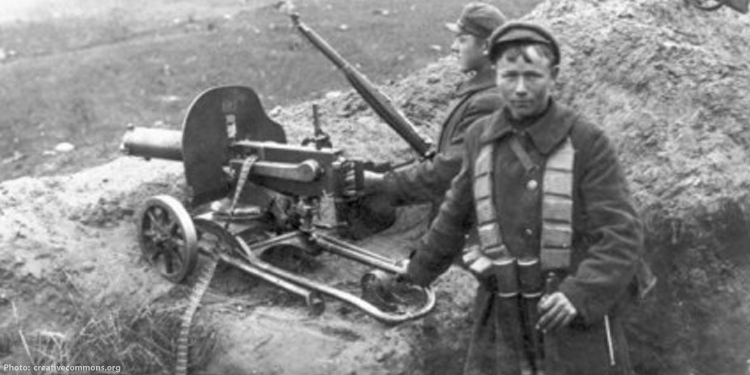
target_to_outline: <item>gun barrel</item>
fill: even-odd
[[[182,132],[178,130],[161,129],[145,128],[129,126],[122,140],[120,151],[127,155],[144,157],[148,159],[153,158],[179,161],[183,161],[182,148]]]
[[[423,158],[429,158],[434,154],[431,142],[423,137],[416,131],[416,127],[395,107],[389,98],[378,90],[362,73],[357,70],[336,51],[319,35],[315,31],[299,20],[299,15],[293,13],[291,17],[294,24],[303,36],[320,51],[340,70],[344,73],[347,79],[353,87],[378,115],[395,131]]]

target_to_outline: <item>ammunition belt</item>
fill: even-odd
[[[493,168],[495,143],[488,143],[481,148],[474,167],[473,189],[479,239],[479,245],[466,249],[462,258],[464,265],[481,281],[493,275],[504,286],[498,285],[498,293],[504,295],[515,293],[541,293],[541,275],[543,271],[558,270],[568,270],[570,263],[572,233],[573,187],[573,167],[575,152],[571,141],[568,137],[563,144],[549,156],[545,165],[542,190],[542,223],[540,259],[533,258],[516,261],[510,254],[503,241],[493,197],[494,189]],[[537,275],[532,276],[520,273],[538,269]],[[535,285],[533,290],[525,288],[519,282]]]
[[[218,261],[217,257],[211,256],[209,261],[204,267],[195,283],[193,288],[190,293],[188,305],[183,314],[180,321],[180,329],[177,344],[175,370],[175,375],[188,375],[188,370],[189,360],[188,356],[189,352],[189,335],[193,317],[196,312],[201,300],[207,289],[214,275]]]

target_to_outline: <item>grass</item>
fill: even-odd
[[[69,336],[59,332],[49,331],[25,332],[21,330],[0,333],[0,349],[8,354],[15,348],[23,353],[15,356],[24,359],[12,365],[28,365],[45,366],[44,370],[36,372],[37,375],[58,374],[52,369],[57,366],[103,366],[122,374],[171,374],[175,368],[177,341],[179,334],[182,309],[158,307],[154,303],[137,308],[123,308],[115,311],[95,313],[91,311],[79,312],[78,320],[82,322],[81,328],[73,335]],[[193,319],[189,340],[189,371],[198,371],[208,364],[217,341],[215,328],[199,315]],[[85,372],[93,374],[106,373],[106,370]]]
[[[204,17],[197,14],[176,19],[140,20],[136,11],[116,8],[95,18],[62,18],[44,22],[3,25],[4,48],[18,53],[0,64],[0,103],[4,109],[0,115],[0,181],[21,176],[66,173],[104,162],[118,156],[117,147],[125,125],[151,126],[158,122],[177,129],[190,102],[201,91],[214,85],[237,84],[255,87],[267,109],[317,97],[331,90],[349,89],[346,81],[319,52],[313,49],[291,27],[291,21],[270,3],[253,8],[238,6],[229,18],[210,13]],[[305,21],[375,82],[397,79],[447,54],[451,39],[443,24],[454,19],[465,2],[456,0],[435,2],[425,0],[399,1],[330,0],[299,2],[297,10]],[[517,16],[531,9],[537,2],[495,1],[508,15]],[[60,142],[74,143],[76,151],[65,154],[49,152]]]

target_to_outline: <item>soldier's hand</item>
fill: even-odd
[[[384,181],[384,174],[365,170],[364,173],[364,187],[365,193],[371,193],[380,190]]]
[[[556,292],[551,294],[543,296],[538,305],[538,310],[541,315],[537,324],[536,328],[544,332],[552,331],[568,325],[576,317],[578,313],[575,307],[563,293]]]
[[[384,179],[384,174],[365,170],[363,173],[363,190],[365,194],[370,193],[378,191]],[[345,178],[346,186],[346,191],[354,192],[356,193],[358,187],[356,185],[356,176],[354,170],[350,170],[346,172]]]
[[[416,301],[423,299],[423,289],[417,285],[412,283],[405,275],[392,274],[377,270],[368,273],[363,280],[363,298],[367,301],[386,311],[394,311],[401,305],[408,305]]]

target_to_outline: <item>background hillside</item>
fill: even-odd
[[[329,91],[347,88],[346,81],[323,56],[298,35],[287,16],[277,9],[280,2],[258,0],[150,1],[37,0],[10,8],[0,28],[0,127],[0,181],[21,176],[64,173],[99,164],[117,156],[117,145],[126,124],[179,128],[186,108],[199,92],[216,85],[237,84],[253,87],[260,95],[266,109],[320,96]],[[293,3],[304,20],[374,81],[379,82],[396,79],[449,54],[450,35],[443,25],[455,19],[463,6],[464,1],[328,0],[308,0]],[[493,0],[508,16],[515,17],[528,12],[538,1]],[[60,142],[72,143],[77,149],[67,153],[54,152]]]

